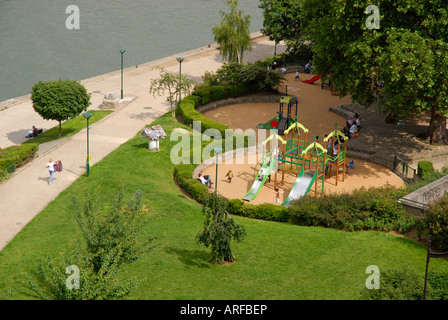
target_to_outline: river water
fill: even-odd
[[[214,38],[211,29],[221,21],[220,10],[228,10],[223,0],[71,0],[0,0],[0,101],[28,94],[35,82],[62,79],[80,80],[121,69],[121,54],[119,49],[124,48],[124,68],[147,62],[214,43]],[[263,23],[262,11],[259,7],[260,0],[239,0],[239,7],[245,14],[251,16],[251,32],[259,31]],[[67,7],[75,5],[79,10],[79,29],[68,29],[66,25],[67,19],[73,25],[74,11],[66,11]]]

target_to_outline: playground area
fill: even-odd
[[[241,159],[220,163],[218,169],[218,191],[229,199],[243,199],[253,204],[274,203],[276,195],[275,188],[279,188],[280,200],[277,204],[287,205],[289,201],[307,194],[311,195],[325,193],[349,192],[363,186],[367,188],[388,184],[401,186],[405,183],[389,169],[380,165],[356,159],[346,158],[346,143],[340,130],[344,127],[346,119],[330,111],[328,107],[352,103],[349,97],[340,98],[332,93],[328,86],[321,87],[320,79],[312,84],[293,79],[295,74],[286,74],[287,81],[280,91],[297,97],[297,99],[287,99],[283,103],[249,103],[227,106],[208,111],[203,115],[226,124],[233,129],[245,129],[269,128],[271,124],[279,127],[279,135],[267,143],[262,154],[257,155],[260,161],[256,164],[246,156]],[[339,141],[338,156],[334,157],[332,147],[325,151],[327,146],[325,136],[330,134],[332,142]],[[214,183],[217,168],[213,165],[203,170],[204,175],[209,175]],[[271,144],[276,139],[278,144],[278,149],[270,154],[265,152],[272,148]],[[233,173],[233,178],[230,184],[225,176],[230,169]],[[301,81],[311,79],[313,75],[301,74]],[[283,160],[278,163],[280,168],[276,169],[279,152]],[[347,168],[352,160],[354,164],[353,168]],[[267,130],[266,138],[272,133]],[[276,117],[279,113],[285,116]],[[358,134],[362,135],[362,128]],[[273,164],[270,160],[275,160]]]

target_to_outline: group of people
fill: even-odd
[[[198,175],[198,179],[202,184],[208,186],[206,187],[211,188],[211,186],[213,183],[209,175],[203,175],[201,171]],[[233,177],[233,173],[230,169],[225,176],[226,177],[228,182],[231,183]]]
[[[350,119],[346,120],[346,124],[344,128],[341,130],[349,139],[355,136],[355,134],[357,134],[360,129],[361,125],[359,115],[356,113],[352,119]]]
[[[273,62],[272,65],[268,65],[268,68],[266,69],[270,70],[271,69],[273,71],[277,70],[278,67],[277,62]],[[284,65],[280,68],[280,72],[284,75],[286,74],[286,70],[287,71],[285,66]]]

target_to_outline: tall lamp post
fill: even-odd
[[[121,49],[119,50],[121,54],[121,99],[123,99],[123,55],[126,51],[125,49]]]
[[[181,78],[182,80],[181,75],[182,77],[181,70],[181,64],[184,59],[183,57],[179,57],[175,59],[179,62],[179,68],[180,66],[179,73],[179,104],[180,106],[181,98]]]
[[[217,189],[218,173],[218,155],[223,149],[220,147],[216,147],[214,148],[213,149],[213,150],[216,156],[216,170],[215,187],[215,193],[217,193]]]
[[[275,19],[275,46],[274,57],[276,57],[276,53],[277,39],[277,27],[278,17],[282,15],[278,13],[274,13]]]
[[[89,177],[90,173],[90,161],[89,144],[89,120],[92,116],[94,114],[90,113],[84,113],[82,114],[87,120],[87,154],[86,161],[87,177]]]

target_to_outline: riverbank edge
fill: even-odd
[[[184,52],[178,53],[144,63],[138,65],[138,68],[151,68],[157,66],[175,62],[175,58],[180,56],[185,57],[190,57],[212,51],[219,50],[219,45],[215,43],[209,45],[190,50]],[[26,94],[28,95],[19,96],[15,98],[8,99],[0,102],[0,112],[4,110],[27,101],[31,98],[31,94]],[[88,78],[79,81],[83,84],[89,83],[93,83],[101,81],[108,77],[112,77],[119,73],[121,73],[121,69],[118,70]],[[268,37],[259,32],[255,32],[250,34],[252,41]],[[135,70],[136,66],[132,66],[123,69],[123,73],[129,72]]]

